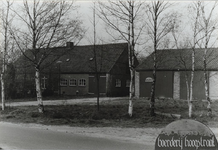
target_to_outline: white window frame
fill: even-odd
[[[68,80],[66,79],[62,79],[64,78],[60,79],[60,86],[68,86]]]
[[[86,86],[86,79],[82,78],[80,80],[79,78],[78,85],[79,86]]]
[[[41,78],[41,89],[45,90],[46,88],[46,80],[49,79],[44,76],[45,77]]]
[[[115,87],[121,87],[121,80],[120,79],[116,79]]]
[[[77,86],[77,79],[73,78],[69,80],[69,86]]]
[[[131,83],[129,78],[128,80],[127,78],[126,83],[126,87],[130,87],[130,83]]]

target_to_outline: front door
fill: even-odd
[[[92,77],[90,74],[89,79],[89,94],[97,94],[97,83],[96,79],[94,75]],[[106,92],[106,76],[100,76],[99,83],[99,93],[101,94],[105,94]]]

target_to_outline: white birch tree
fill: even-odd
[[[61,1],[51,0],[34,0],[32,1],[24,0],[23,5],[18,8],[14,11],[20,21],[20,26],[23,27],[18,30],[11,29],[11,34],[16,42],[19,49],[25,57],[32,65],[35,69],[35,78],[36,92],[38,104],[38,109],[40,113],[44,112],[40,79],[40,72],[42,68],[41,66],[52,53],[52,47],[63,46],[67,42],[72,41],[76,44],[80,41],[84,34],[84,30],[82,26],[82,22],[76,17],[72,17],[73,15],[73,11],[78,8],[74,5],[74,1],[60,0]],[[55,56],[54,60],[48,63],[53,63],[61,56]],[[20,7],[22,11],[18,11]],[[26,50],[29,50],[27,55]]]
[[[157,56],[157,51],[163,41],[171,31],[174,26],[173,22],[174,22],[176,16],[174,16],[174,13],[166,13],[168,9],[172,6],[172,3],[168,2],[160,1],[151,1],[153,2],[148,2],[148,4],[146,6],[147,9],[145,11],[146,16],[145,20],[148,35],[152,41],[153,45],[153,80],[151,88],[150,108],[150,114],[151,116],[155,116],[155,93],[156,79],[157,61],[158,61]]]
[[[207,57],[211,54],[208,54],[209,43],[213,40],[214,41],[212,38],[213,38],[214,34],[217,29],[218,24],[218,20],[215,18],[218,14],[215,14],[215,9],[217,8],[218,4],[215,0],[214,2],[200,2],[200,11],[201,13],[199,25],[201,26],[203,34],[203,38],[200,44],[204,50],[203,60],[204,68],[204,77],[205,93],[206,99],[208,103],[207,107],[208,111],[208,116],[211,116],[212,112],[211,105],[211,100],[209,96],[209,90],[208,85],[209,75],[207,69],[207,64],[208,62]],[[205,7],[209,4],[213,6],[211,8]]]
[[[191,39],[190,43],[192,52],[191,57],[191,73],[189,89],[190,88],[188,103],[188,115],[191,119],[193,111],[193,85],[195,69],[195,57],[196,49],[198,45],[199,41],[203,38],[200,35],[200,33],[202,29],[199,25],[200,13],[200,1],[196,1],[198,2],[193,2],[189,7],[191,11],[189,12],[192,14],[191,21],[192,41]]]
[[[118,33],[118,37],[114,36],[113,32],[108,32],[116,41],[121,40],[127,41],[128,45],[128,49],[129,65],[131,80],[130,78],[129,99],[129,104],[128,113],[130,117],[132,116],[133,112],[133,100],[135,97],[135,68],[136,66],[135,61],[136,63],[135,56],[135,47],[141,35],[144,26],[143,23],[141,14],[142,6],[143,3],[139,1],[129,0],[124,1],[120,0],[117,1],[109,0],[106,2],[99,2],[99,16],[112,30],[117,32]]]
[[[2,64],[1,77],[1,92],[2,106],[2,110],[5,110],[5,96],[6,88],[5,90],[6,80],[6,76],[7,66],[10,60],[10,56],[13,56],[12,52],[13,48],[13,38],[12,40],[9,32],[10,26],[11,26],[13,17],[11,19],[11,16],[10,9],[13,3],[9,0],[5,0],[7,1],[2,1],[0,4],[2,5],[1,12],[2,10],[1,17],[1,31],[0,31],[2,39],[1,44],[2,42],[1,49]]]

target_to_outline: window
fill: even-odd
[[[128,78],[126,82],[126,87],[130,87],[130,80]]]
[[[68,84],[67,85],[68,80],[66,79],[61,79],[60,82],[60,86],[67,86]]]
[[[44,76],[41,80],[41,87],[43,90],[46,89],[46,82],[47,78]]]
[[[86,80],[84,79],[80,79],[79,82],[79,86],[86,86]]]
[[[121,87],[121,80],[120,79],[116,79],[116,82],[115,87]]]
[[[69,86],[76,86],[77,84],[77,80],[75,79],[70,79],[69,82]]]

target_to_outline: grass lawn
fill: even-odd
[[[129,117],[127,112],[128,110],[128,100],[121,100],[111,100],[100,103],[100,110],[101,111],[97,112],[97,108],[95,103],[87,103],[72,105],[50,106],[45,106],[45,113],[43,114],[38,113],[36,106],[32,106],[12,107],[8,108],[4,111],[0,111],[0,120],[4,121],[20,123],[36,123],[48,125],[68,125],[72,126],[93,127],[131,127],[135,128],[142,127],[163,127],[178,118],[162,115],[158,113],[155,117],[150,117],[149,112],[149,100],[143,99],[138,99],[134,101],[133,116]],[[206,102],[198,101],[193,102],[193,119],[197,120],[211,127],[217,127],[218,121],[218,101],[213,101],[212,106],[213,114],[211,118],[207,116]],[[156,112],[166,113],[173,114],[180,114],[182,118],[188,118],[188,110],[187,101],[177,100],[173,100],[166,99],[162,100],[156,100],[155,107],[156,105]]]

